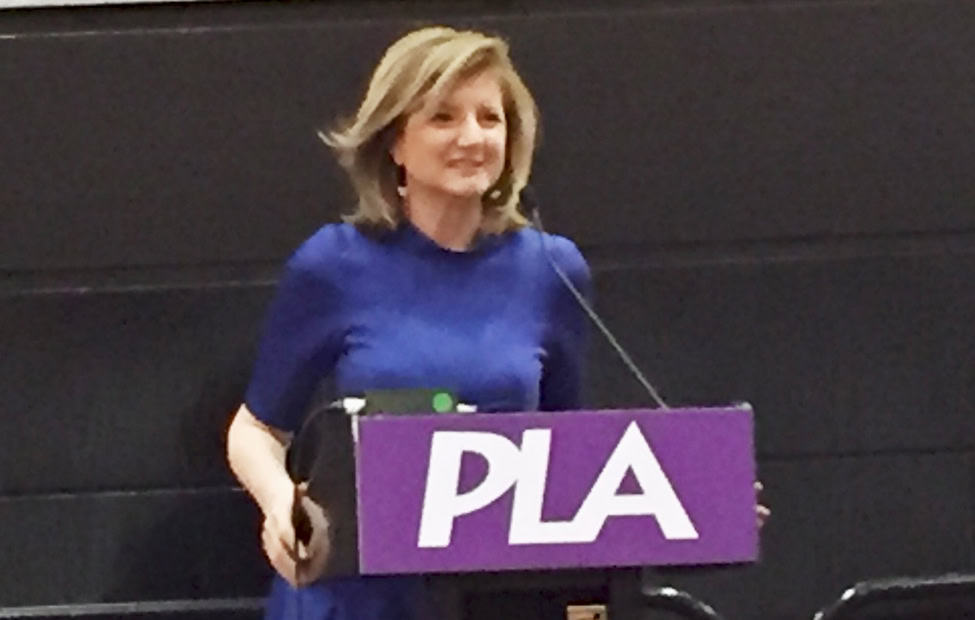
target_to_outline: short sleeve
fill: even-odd
[[[321,379],[330,373],[341,350],[343,335],[340,308],[341,296],[334,278],[329,276],[327,260],[307,242],[288,260],[264,323],[253,371],[245,399],[248,409],[260,420],[273,427],[290,432],[297,431]]]
[[[553,272],[554,285],[551,289],[552,300],[547,324],[546,353],[543,364],[540,390],[539,409],[548,411],[573,409],[581,407],[581,395],[588,336],[588,317],[576,298],[557,274]],[[553,259],[584,298],[591,303],[592,297],[592,285],[590,269],[584,258],[574,243],[565,238],[553,236],[549,238],[549,247]]]

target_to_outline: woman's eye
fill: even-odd
[[[452,117],[449,113],[445,112],[437,112],[432,116],[432,120],[439,122],[445,122],[450,121]]]
[[[503,115],[498,113],[492,112],[483,114],[481,122],[483,125],[492,127],[494,126],[503,125],[505,121]]]

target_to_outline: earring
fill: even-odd
[[[397,193],[401,198],[405,198],[407,194],[406,168],[402,165],[397,165]]]
[[[495,183],[493,188],[486,195],[487,199],[493,201],[498,201],[501,197],[505,195],[505,192],[510,191],[510,187],[513,177],[513,175],[508,167]]]

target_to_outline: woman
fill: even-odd
[[[321,508],[304,499],[314,527],[310,543],[295,549],[291,517],[293,486],[283,467],[286,449],[321,378],[331,374],[340,396],[381,388],[446,387],[482,411],[558,410],[578,406],[585,317],[548,263],[545,248],[585,295],[590,289],[589,268],[573,243],[532,230],[518,210],[518,196],[529,177],[537,123],[535,103],[510,61],[506,44],[498,38],[446,28],[428,28],[409,33],[390,47],[376,69],[356,117],[346,126],[323,137],[349,174],[359,197],[357,211],[342,224],[324,226],[290,257],[269,314],[245,403],[235,416],[228,433],[228,457],[233,471],[259,504],[265,518],[262,536],[265,552],[277,573],[268,606],[268,617],[282,617],[300,595],[303,617],[333,620],[419,619],[424,596],[421,580],[406,577],[320,579],[327,554],[327,523]]]

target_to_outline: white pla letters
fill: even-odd
[[[509,535],[509,544],[590,543],[597,538],[607,519],[612,516],[654,515],[667,539],[697,539],[698,533],[635,420],[627,427],[572,521],[542,521],[541,517],[550,452],[551,429],[529,429],[523,432],[521,448],[503,436],[487,432],[434,432],[418,542],[418,547],[447,547],[450,542],[454,518],[484,508],[514,485],[514,495]],[[487,460],[488,467],[485,479],[476,487],[465,493],[457,493],[463,452],[477,452]],[[639,494],[618,494],[619,487],[630,469],[642,489]]]

